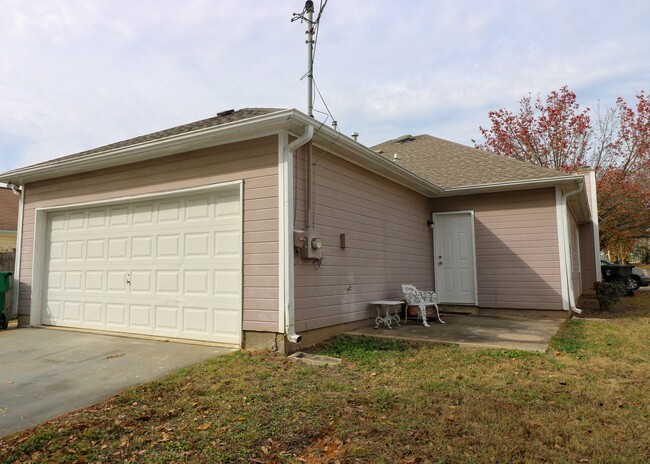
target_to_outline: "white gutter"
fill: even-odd
[[[304,133],[292,142],[284,145],[281,167],[282,171],[282,198],[283,208],[281,222],[282,244],[280,248],[282,253],[281,257],[282,267],[280,274],[283,281],[283,289],[284,331],[289,341],[293,343],[300,343],[303,337],[295,332],[295,299],[294,276],[293,245],[294,204],[293,191],[293,180],[294,172],[293,163],[295,150],[310,142],[314,134],[314,127],[307,123],[304,127]]]
[[[559,184],[581,181],[582,177],[571,175],[560,177],[552,177],[529,180],[522,180],[503,182],[471,185],[459,187],[453,187],[449,188],[443,187],[444,190],[441,196],[453,196],[467,194],[483,193],[493,191],[507,190],[528,189],[547,187],[553,187]]]
[[[19,280],[21,264],[23,227],[24,201],[24,190],[10,182],[8,185],[12,192],[19,197],[19,203],[18,216],[17,231],[16,246],[15,261],[13,277],[12,313],[10,317],[15,317],[18,313],[18,309],[20,285],[20,278]]]
[[[561,196],[561,206],[564,225],[563,229],[564,239],[564,251],[567,258],[565,260],[568,292],[570,309],[577,314],[581,314],[582,310],[576,307],[575,294],[572,277],[572,258],[570,246],[570,230],[568,218],[567,199],[570,196],[580,193],[584,188],[584,177],[576,189],[570,191],[565,193]]]

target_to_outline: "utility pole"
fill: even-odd
[[[306,42],[308,51],[308,64],[307,79],[308,107],[307,109],[309,117],[314,117],[313,112],[313,52],[314,42],[313,38],[314,32],[313,22],[314,4],[312,0],[307,0],[305,4],[305,10],[307,14],[307,30],[306,32],[307,38]]]

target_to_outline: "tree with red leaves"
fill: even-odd
[[[602,113],[598,111],[596,115],[596,125],[592,127],[589,108],[580,109],[576,96],[566,85],[551,93],[543,102],[539,96],[533,103],[530,95],[521,99],[518,114],[505,109],[489,112],[491,128],[479,127],[485,141],[475,147],[508,157],[553,169],[571,172],[586,164],[590,164],[596,170],[601,238],[601,248],[612,252],[616,259],[624,260],[639,239],[650,237],[650,98],[642,91],[638,94],[635,108],[628,106],[624,99],[619,97],[615,106]]]
[[[585,163],[585,157],[589,148],[589,140],[591,131],[589,109],[581,110],[576,100],[576,95],[565,86],[556,91],[551,92],[544,103],[539,97],[532,103],[531,94],[520,99],[520,113],[515,114],[505,109],[490,112],[489,115],[492,125],[491,129],[479,128],[486,142],[476,146],[481,149],[519,160],[549,168],[570,172]]]

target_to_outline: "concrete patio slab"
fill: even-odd
[[[0,331],[0,437],[29,428],[65,413],[95,404],[128,388],[154,380],[180,368],[199,363],[209,358],[232,351],[234,349],[201,345],[40,328],[25,328]]]
[[[423,342],[456,344],[460,346],[466,346],[533,351],[543,352],[547,349],[550,339],[555,335],[565,319],[546,318],[542,319],[510,317],[448,314],[440,316],[447,324],[432,322],[430,328],[425,327],[419,322],[410,319],[405,325],[395,326],[391,329],[384,327],[377,329],[369,327],[347,332],[348,335],[359,336],[366,336]]]

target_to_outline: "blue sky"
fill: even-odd
[[[289,22],[293,12],[301,11],[305,0],[185,0],[91,1],[0,0],[0,172],[211,116],[226,109],[258,106],[306,109],[306,83],[300,80],[307,66],[303,24]],[[407,133],[426,133],[470,145],[472,138],[479,138],[479,125],[487,125],[488,111],[503,107],[516,109],[518,100],[528,93],[545,95],[565,84],[575,91],[582,106],[611,106],[619,94],[632,103],[638,90],[650,90],[650,2],[621,0],[523,1],[330,0],[322,18],[315,65],[316,81],[343,133],[360,132],[359,142],[370,145]]]

